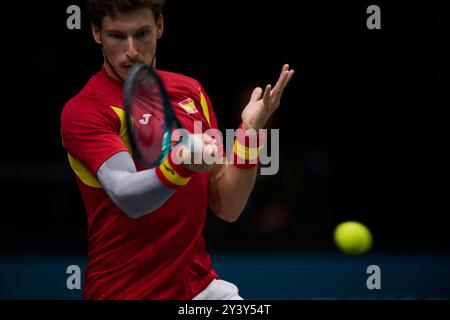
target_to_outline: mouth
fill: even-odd
[[[122,66],[121,67],[126,69],[130,69],[134,64],[135,63],[124,63],[120,65]]]
[[[121,63],[120,64],[121,67],[124,68],[128,69],[134,66],[135,64],[140,63],[141,63],[141,61],[135,60],[133,61],[125,61]]]

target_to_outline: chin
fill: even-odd
[[[126,78],[131,68],[121,68],[119,74],[123,80]]]

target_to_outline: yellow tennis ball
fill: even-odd
[[[367,252],[372,246],[373,239],[370,230],[363,224],[359,222],[355,221],[348,221],[340,224],[335,228],[334,233],[334,240],[338,248],[345,253],[355,255],[361,254]]]

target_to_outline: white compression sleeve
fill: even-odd
[[[175,190],[169,188],[162,184],[158,178],[154,169],[150,169],[137,172],[134,162],[131,156],[128,152],[119,152],[111,157],[102,164],[97,172],[97,177],[107,193],[115,204],[130,217],[135,219],[140,217],[157,209],[162,205],[174,194]]]

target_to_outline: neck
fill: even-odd
[[[122,78],[115,69],[109,60],[108,56],[107,55],[102,45],[102,49],[104,58],[104,65],[107,73],[110,77],[119,82],[123,82],[123,80]]]
[[[103,64],[103,65],[105,69],[107,74],[113,79],[118,82],[121,83],[123,82],[123,80],[120,76],[110,65],[106,59],[105,60]]]

